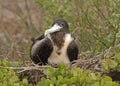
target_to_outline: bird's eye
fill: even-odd
[[[65,26],[64,23],[61,23],[60,26],[63,27]]]

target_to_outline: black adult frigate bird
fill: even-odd
[[[37,63],[41,62],[45,64],[47,63],[54,64],[60,64],[58,63],[66,64],[66,65],[70,63],[72,61],[77,59],[78,53],[78,48],[76,43],[73,38],[72,38],[70,33],[69,31],[69,27],[67,23],[64,19],[58,19],[54,21],[51,28],[46,30],[44,34],[44,35],[41,36],[34,40],[33,39],[33,43],[31,47],[30,54],[31,52],[31,57],[33,61],[33,62],[37,64]]]

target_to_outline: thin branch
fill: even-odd
[[[47,68],[51,66],[34,66],[22,67],[8,67],[0,66],[0,68],[7,69],[18,70],[18,74],[19,73],[29,70],[35,70],[42,71]]]

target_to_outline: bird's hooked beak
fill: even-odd
[[[44,35],[46,36],[50,34],[56,32],[61,30],[59,29],[63,28],[57,24],[54,24],[50,29],[46,30]]]

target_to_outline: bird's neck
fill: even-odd
[[[65,40],[64,41],[65,35],[66,34],[68,33],[65,32],[59,31],[51,34],[51,39],[52,39],[54,44],[55,44],[60,50],[63,45]]]

